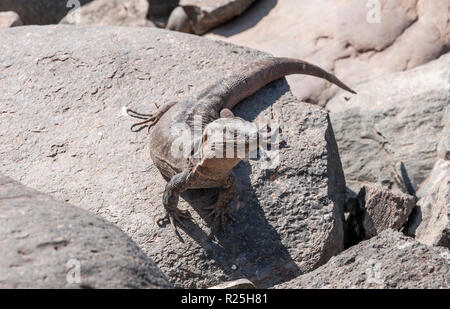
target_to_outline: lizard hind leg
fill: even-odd
[[[191,218],[190,213],[186,210],[182,210],[177,207],[178,205],[180,193],[187,189],[187,178],[189,174],[189,169],[183,172],[175,175],[171,179],[166,185],[163,197],[163,205],[166,211],[166,216],[157,220],[157,224],[161,226],[163,221],[167,220],[168,218],[175,231],[178,235],[178,231],[176,225],[184,226],[183,221]]]
[[[224,228],[226,222],[230,220],[234,222],[235,220],[231,214],[228,207],[231,202],[233,201],[237,191],[237,182],[235,177],[232,173],[225,179],[217,200],[213,205],[202,208],[205,210],[209,210],[211,212],[204,219],[214,216],[214,221],[218,223],[221,228]]]

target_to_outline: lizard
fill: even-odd
[[[178,209],[180,193],[190,189],[211,188],[221,188],[216,202],[204,209],[211,210],[207,217],[211,216],[223,226],[228,219],[235,220],[228,210],[228,205],[233,201],[237,188],[237,182],[232,171],[233,167],[255,150],[261,137],[253,128],[250,123],[239,117],[234,116],[232,109],[237,104],[271,82],[291,74],[303,74],[322,78],[351,93],[357,94],[332,74],[315,65],[298,59],[277,57],[267,57],[249,64],[240,69],[211,83],[194,94],[180,100],[169,101],[147,114],[139,113],[131,109],[127,109],[128,115],[143,120],[132,125],[131,131],[137,132],[147,127],[150,134],[150,155],[153,162],[167,182],[163,195],[162,203],[166,211],[166,216],[158,220],[158,224],[168,220],[178,234],[177,225],[184,226],[183,221],[190,218],[190,211]],[[185,156],[173,153],[173,144],[181,137],[171,131],[175,124],[185,124],[189,130],[194,131],[195,116],[201,120],[201,140],[191,141],[192,152]],[[224,149],[228,145],[233,145],[233,155],[217,155],[217,149]],[[216,128],[222,128],[235,133],[231,135],[218,134]],[[241,146],[245,151],[245,156],[239,156],[236,151]]]

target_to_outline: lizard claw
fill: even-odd
[[[128,115],[134,118],[140,119],[145,121],[133,124],[130,129],[133,132],[138,132],[147,127],[149,132],[151,127],[155,125],[158,121],[161,116],[161,114],[159,110],[153,113],[147,114],[142,114],[130,109],[127,109],[126,111]],[[134,128],[139,127],[136,129]]]
[[[228,208],[228,205],[224,205],[221,203],[217,204],[216,204],[202,208],[205,210],[210,210],[210,213],[204,217],[206,219],[210,217],[214,216],[214,221],[217,223],[222,231],[228,221],[235,222],[236,220],[231,214]]]
[[[165,216],[157,220],[157,224],[161,227],[163,224],[163,222],[168,220],[173,228],[176,234],[180,234],[178,232],[177,225],[182,226],[180,227],[185,227],[185,223],[182,221],[189,220],[191,217],[190,213],[186,210],[181,210],[177,208],[173,210],[167,210],[167,212]]]

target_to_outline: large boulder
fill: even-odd
[[[149,6],[148,0],[96,0],[88,4],[87,4],[72,12],[60,21],[61,24],[95,25],[106,25],[129,26],[155,26],[150,20],[147,20]]]
[[[0,28],[5,28],[17,26],[21,26],[23,24],[18,14],[14,12],[10,11],[6,12],[0,12]]]
[[[420,243],[393,230],[385,230],[376,237],[366,240],[334,257],[325,265],[309,273],[275,287],[279,289],[300,288],[362,289],[372,288],[385,289],[425,289],[450,288],[450,253],[447,249],[436,247],[429,247]]]
[[[181,0],[179,3],[179,7],[172,12],[167,25],[167,29],[197,34],[200,35],[205,33],[211,29],[216,27],[228,21],[237,16],[241,15],[255,0]]]
[[[0,0],[0,11],[13,11],[18,13],[24,25],[39,25],[56,24],[65,16],[79,5],[81,6],[92,1],[93,0]]]
[[[439,151],[441,141],[448,141],[450,137],[448,128],[450,108],[450,53],[430,63],[409,71],[390,74],[359,85],[356,90],[359,94],[348,99],[346,95],[338,95],[327,105],[336,135],[347,184],[354,192],[358,192],[362,182],[379,183],[391,189],[399,189],[406,193],[414,194],[430,173],[438,157]]]
[[[214,30],[208,36],[268,52],[278,56],[287,56],[306,60],[316,63],[333,72],[349,85],[353,86],[363,81],[385,75],[389,73],[407,70],[436,58],[449,49],[450,25],[448,0],[372,0],[368,1],[354,0],[334,0],[312,1],[285,0],[281,1],[262,0],[256,3],[240,18]],[[292,76],[287,78],[293,93],[298,97],[323,105],[338,92],[338,87],[331,87],[324,81],[302,76]]]
[[[156,266],[127,235],[111,223],[77,207],[53,199],[47,195],[29,188],[7,177],[0,175],[0,246],[2,248],[0,256],[0,288],[167,288],[171,287],[166,278]]]
[[[149,28],[48,26],[44,27],[11,28],[1,31],[0,53],[0,131],[8,133],[0,135],[0,171],[17,178],[26,184],[101,215],[121,227],[156,263],[177,287],[208,287],[234,279],[247,278],[259,287],[266,287],[289,279],[318,267],[343,249],[343,207],[345,186],[342,169],[332,129],[325,111],[313,105],[302,103],[293,97],[284,79],[270,84],[235,108],[235,113],[248,120],[262,121],[269,118],[275,131],[277,123],[281,126],[280,161],[276,166],[276,152],[271,153],[273,160],[241,162],[234,170],[238,179],[238,193],[230,208],[237,221],[226,226],[223,232],[216,230],[202,207],[214,202],[216,190],[200,190],[184,194],[179,206],[190,211],[193,218],[181,231],[182,243],[169,226],[159,227],[155,221],[164,214],[162,196],[166,183],[150,158],[147,132],[133,133],[128,129],[133,122],[123,111],[126,106],[144,113],[168,100],[184,98],[214,80],[244,65],[268,56],[262,52],[180,33]]]
[[[450,249],[450,161],[441,159],[436,162],[434,169],[417,194],[419,199],[417,203],[417,208],[414,210],[408,230],[409,235],[414,235],[417,240],[431,246],[434,245],[444,246]]]

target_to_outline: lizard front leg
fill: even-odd
[[[204,218],[214,216],[214,220],[219,223],[222,228],[225,226],[227,219],[230,219],[232,221],[236,221],[230,213],[228,206],[233,200],[236,194],[237,190],[237,182],[235,176],[231,172],[226,179],[224,179],[222,187],[217,200],[215,204],[208,206],[203,209],[212,211]]]
[[[171,179],[166,185],[165,190],[163,196],[163,205],[166,211],[166,216],[158,220],[158,225],[162,225],[160,223],[168,218],[176,233],[178,233],[176,226],[177,223],[182,226],[184,225],[182,221],[190,218],[190,213],[186,210],[181,210],[176,206],[178,206],[179,198],[181,192],[186,191],[187,187],[187,181],[190,170],[183,171],[185,172],[174,175]]]

